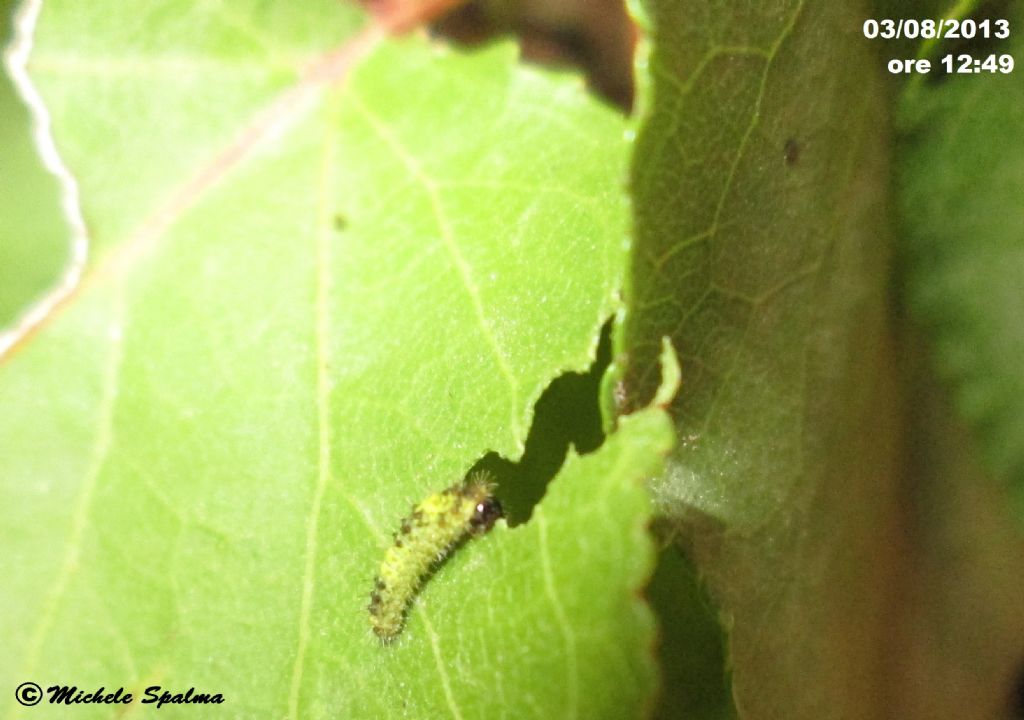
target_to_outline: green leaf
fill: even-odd
[[[632,171],[636,241],[630,277],[629,310],[616,350],[625,363],[622,407],[643,406],[654,393],[656,359],[662,336],[669,335],[681,359],[682,387],[671,408],[680,440],[664,476],[653,487],[658,507],[690,542],[729,628],[735,697],[741,718],[862,718],[885,716],[885,693],[878,693],[876,659],[892,634],[885,622],[891,598],[877,590],[892,581],[891,536],[896,508],[898,414],[886,314],[888,259],[885,224],[886,115],[883,79],[868,43],[856,34],[868,12],[859,3],[795,2],[694,4],[673,0],[651,0],[638,9],[651,36],[640,97],[642,119]]]
[[[1024,377],[1019,370],[1024,352],[1024,293],[1024,207],[1020,193],[1024,180],[1024,83],[1019,72],[1008,74],[956,75],[941,83],[913,87],[903,99],[898,181],[901,217],[906,236],[907,296],[915,317],[928,327],[934,342],[934,357],[939,376],[953,385],[958,408],[974,430],[993,474],[1008,479],[1016,491],[1017,515],[1024,523]],[[1008,53],[1019,59],[1024,45],[1016,33],[1009,43],[986,48],[987,52]],[[1024,22],[1019,2],[1012,23]]]
[[[515,460],[523,450],[536,398],[559,372],[591,364],[601,323],[618,308],[626,232],[624,119],[586,94],[579,80],[520,67],[506,44],[467,56],[414,40],[382,41],[347,5],[323,3],[150,3],[129,16],[74,2],[44,4],[30,69],[53,115],[56,142],[77,177],[92,243],[86,276],[66,302],[0,364],[0,518],[5,544],[0,682],[123,687],[137,694],[149,685],[224,693],[223,717],[495,717],[623,717],[637,714],[653,692],[652,620],[637,594],[653,567],[648,500],[639,481],[657,473],[673,439],[666,415],[655,408],[626,419],[595,455],[570,458],[526,523],[467,543],[428,581],[395,645],[383,646],[370,632],[365,606],[382,554],[408,505],[458,480],[489,449]],[[74,708],[83,717],[109,715],[109,707]]]

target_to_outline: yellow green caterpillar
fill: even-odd
[[[407,607],[418,590],[424,577],[435,563],[441,561],[453,547],[466,537],[484,535],[503,514],[501,504],[493,494],[494,485],[487,473],[477,472],[465,484],[457,484],[429,496],[412,508],[411,514],[402,521],[400,528],[394,535],[394,543],[386,552],[372,590],[368,607],[372,629],[381,640],[390,641],[401,632]]]

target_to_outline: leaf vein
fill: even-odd
[[[577,651],[576,640],[566,612],[560,601],[555,587],[548,541],[547,522],[542,507],[538,506],[535,516],[538,528],[540,547],[540,555],[543,573],[545,592],[549,599],[562,634],[566,650],[567,680],[566,684],[568,707],[566,718],[577,718],[579,714],[579,673],[577,663]]]
[[[72,518],[64,560],[43,606],[39,621],[33,634],[26,652],[24,677],[33,677],[42,647],[54,624],[64,595],[72,577],[78,568],[82,539],[88,524],[89,515],[99,478],[108,460],[114,436],[113,419],[119,388],[119,374],[123,359],[122,329],[124,318],[123,286],[119,283],[115,288],[112,307],[112,320],[106,335],[109,346],[99,403],[96,439],[93,451]]]
[[[372,111],[355,93],[350,92],[354,106],[370,127],[406,168],[409,173],[421,186],[426,194],[439,229],[442,242],[460,276],[463,287],[466,291],[482,335],[494,355],[499,371],[508,383],[510,395],[509,421],[513,436],[518,444],[523,444],[523,434],[519,416],[519,385],[512,367],[496,336],[484,309],[480,290],[473,277],[472,268],[459,248],[440,197],[439,184],[423,170],[418,161],[383,124]]]
[[[442,685],[446,701],[453,717],[457,720],[462,720],[462,715],[453,694],[449,677],[441,654],[438,635],[429,619],[425,608],[421,608],[421,615],[430,640],[432,652]]]
[[[330,321],[328,306],[330,287],[330,252],[331,200],[333,194],[336,151],[337,99],[336,94],[327,114],[328,119],[325,125],[324,149],[320,171],[318,215],[315,237],[316,275],[315,320],[316,368],[317,454],[317,477],[307,527],[296,655],[290,685],[287,716],[294,719],[299,717],[298,706],[305,660],[310,634],[310,618],[316,579],[316,563],[319,523],[324,494],[330,479],[329,376],[328,370]]]

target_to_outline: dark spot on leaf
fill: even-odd
[[[799,160],[801,147],[795,139],[791,138],[785,142],[784,149],[784,157],[787,165],[792,166],[796,164]]]

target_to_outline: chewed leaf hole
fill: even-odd
[[[553,11],[549,4],[507,4],[495,13],[495,4],[477,0],[464,3],[450,3],[453,8],[436,19],[431,28],[434,36],[465,46],[476,46],[498,37],[509,36],[517,38],[523,60],[550,67],[575,67],[582,71],[591,89],[607,101],[628,113],[632,107],[634,92],[633,68],[635,47],[639,32],[621,0],[597,0],[561,6]]]
[[[600,381],[610,362],[611,324],[611,319],[602,328],[595,360],[586,373],[566,372],[552,381],[535,404],[533,420],[525,445],[525,450],[520,462],[512,462],[493,452],[488,453],[475,464],[470,472],[486,471],[496,478],[499,488],[497,492],[505,511],[508,524],[513,527],[529,520],[534,507],[544,495],[548,484],[564,463],[570,444],[581,454],[591,453],[600,447],[604,440],[599,402]]]

